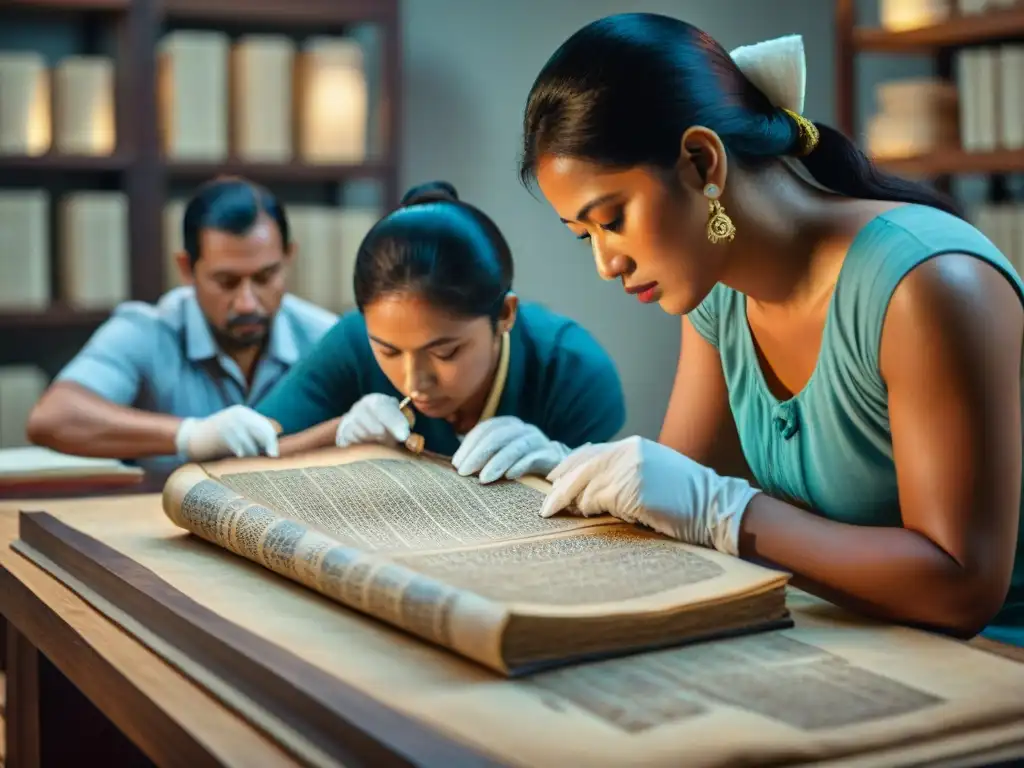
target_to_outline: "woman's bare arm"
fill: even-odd
[[[675,380],[659,438],[659,442],[724,475],[752,479],[750,471],[742,452],[735,423],[729,405],[728,394],[718,350],[698,333],[687,318],[683,316],[681,347]]]
[[[833,522],[763,495],[754,498],[743,517],[740,546],[741,555],[769,561],[801,577],[803,586],[834,602],[890,620],[931,627],[965,637],[979,632],[999,610],[1009,588],[1018,530],[1022,465],[1020,395],[1021,345],[1024,338],[1024,310],[1010,283],[992,267],[972,257],[953,254],[934,258],[912,271],[896,291],[885,321],[881,349],[881,372],[886,381],[903,524],[901,528],[860,527]]]

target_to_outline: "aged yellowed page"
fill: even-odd
[[[780,587],[789,577],[701,547],[692,547],[625,524],[609,515],[587,518],[567,514],[544,520],[537,513],[550,484],[536,476],[490,486],[485,497],[475,479],[458,477],[443,460],[420,460],[403,451],[379,446],[361,446],[345,449],[330,449],[287,459],[234,460],[203,465],[204,470],[224,485],[286,517],[311,525],[338,541],[366,551],[386,552],[391,560],[513,606],[515,610],[547,615],[607,615],[653,609],[684,599],[691,605],[729,601],[737,595]],[[344,508],[339,499],[353,500]]]
[[[185,529],[196,530],[175,511],[188,498],[210,499],[215,520],[220,509],[256,501],[248,514],[287,518],[319,531],[335,542],[367,552],[386,554],[390,560],[447,584],[507,606],[512,613],[554,617],[598,617],[627,620],[645,614],[732,602],[739,596],[780,589],[789,577],[704,548],[685,545],[605,516],[587,519],[567,514],[546,520],[537,514],[549,484],[536,478],[481,487],[475,479],[460,477],[444,462],[423,460],[397,450],[373,445],[294,458],[290,464],[268,459],[222,462],[200,468],[220,485],[204,478],[196,467],[188,468],[168,482],[168,514]],[[249,551],[239,551],[240,542],[227,537],[223,546],[273,567],[276,557],[257,559],[255,547],[269,545],[280,550],[281,535],[268,536],[262,526]]]
[[[316,527],[340,542],[368,551],[436,550],[488,542],[517,540],[564,531],[620,523],[610,516],[588,518],[566,515],[544,520],[536,513],[549,485],[539,478],[527,478],[520,482],[495,483],[486,489],[486,497],[475,478],[463,478],[442,463],[383,446],[366,445],[343,449],[329,449],[286,459],[235,460],[201,465],[208,474],[245,497],[290,518]]]
[[[686,609],[734,601],[738,596],[780,589],[789,578],[787,573],[768,570],[709,549],[687,545],[633,525],[620,524],[557,533],[531,539],[428,552],[396,553],[390,559],[426,575],[507,605],[513,613],[537,616],[602,617],[638,615],[685,604]]]
[[[907,766],[960,755],[977,747],[977,740],[957,737],[984,729],[989,750],[1024,742],[1024,666],[934,635],[859,619],[803,594],[791,600],[796,628],[648,653],[509,680],[335,605],[180,531],[162,513],[154,496],[147,507],[138,498],[52,504],[47,510],[70,525],[120,551],[211,610],[390,705],[512,766],[588,765],[597,768],[637,765],[661,767],[844,761],[860,756],[867,765]],[[188,672],[203,683],[206,671]]]

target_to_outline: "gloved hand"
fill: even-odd
[[[183,420],[176,435],[176,447],[179,455],[192,461],[203,461],[231,456],[248,457],[264,454],[275,457],[279,455],[277,434],[271,421],[246,406],[234,405],[203,418],[187,418]]]
[[[364,443],[379,443],[387,445],[403,443],[411,434],[409,421],[399,408],[399,402],[396,398],[378,393],[373,393],[363,397],[343,416],[336,431],[335,442],[339,448]]]
[[[469,432],[452,458],[452,464],[459,474],[465,476],[479,473],[480,482],[489,483],[502,478],[515,479],[527,474],[544,475],[552,470],[570,453],[570,449],[561,443],[550,440],[538,428],[512,416],[499,416],[480,423]]]
[[[554,486],[539,512],[544,517],[549,517],[575,503],[579,512],[585,516],[609,513],[627,522],[639,522],[663,534],[684,542],[716,549],[738,557],[738,543],[741,519],[750,501],[759,492],[743,479],[720,476],[712,470],[661,444],[635,436],[615,442],[582,446],[574,452],[547,476]]]

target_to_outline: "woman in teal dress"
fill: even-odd
[[[804,60],[800,37],[782,38],[728,52],[706,34],[680,20],[649,14],[625,14],[598,20],[572,35],[548,61],[532,87],[524,115],[523,180],[536,184],[572,233],[589,244],[600,276],[621,281],[627,293],[682,318],[682,344],[673,393],[658,443],[636,437],[578,448],[550,473],[555,486],[541,514],[556,514],[574,502],[583,515],[607,511],[683,540],[779,567],[794,573],[794,583],[837,603],[881,618],[966,637],[979,633],[1024,645],[1024,552],[1021,545],[1021,351],[1024,334],[1024,286],[1005,256],[934,190],[880,172],[839,132],[803,118]]]

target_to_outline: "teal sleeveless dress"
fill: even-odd
[[[817,365],[804,389],[788,400],[779,400],[770,392],[760,367],[746,315],[746,297],[720,283],[689,317],[697,332],[719,350],[733,413],[745,456],[761,489],[775,497],[792,501],[834,521],[867,526],[901,526],[886,390],[879,371],[879,352],[884,316],[897,285],[915,267],[931,257],[952,252],[971,254],[993,265],[1006,276],[1024,302],[1024,284],[1006,257],[981,233],[965,221],[934,208],[908,204],[874,218],[853,240],[841,269],[828,312]],[[1020,525],[1011,587],[1002,610],[983,634],[997,640],[1024,646],[1024,524]]]

